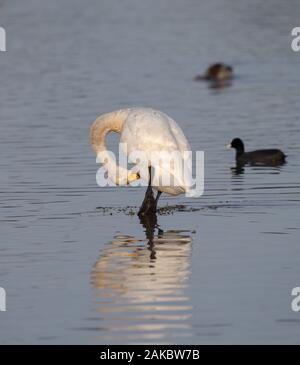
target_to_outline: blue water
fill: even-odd
[[[142,1],[134,0],[70,1],[0,0],[0,23],[7,31],[7,52],[0,52],[0,207],[1,215],[0,266],[0,286],[6,289],[8,311],[0,313],[0,344],[108,344],[147,343],[162,344],[299,343],[300,314],[291,310],[291,289],[300,285],[300,229],[299,220],[300,198],[299,54],[291,50],[291,29],[299,24],[300,2],[295,0],[279,1],[187,0]],[[205,194],[199,199],[162,195],[160,207],[179,205],[183,207],[158,216],[159,231],[147,231],[135,214],[143,198],[144,188],[99,188],[94,180],[98,166],[88,140],[89,126],[97,116],[105,112],[132,105],[147,106],[163,110],[180,124],[193,149],[205,151]],[[281,148],[288,156],[288,163],[280,167],[247,167],[242,174],[234,174],[234,154],[223,146],[236,136],[243,138],[248,150],[264,147]],[[192,79],[211,63],[220,61],[233,65],[236,76],[231,86],[217,90]],[[117,141],[115,137],[110,144],[115,150]]]

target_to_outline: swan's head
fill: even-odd
[[[121,170],[119,166],[119,174],[118,174],[115,176],[110,176],[111,180],[115,182],[116,185],[124,186],[129,185],[133,182],[140,179],[140,174],[138,173],[129,172],[127,175],[127,171]]]
[[[140,179],[140,174],[138,173],[130,173],[128,176],[127,181],[127,185],[131,184],[130,183]]]

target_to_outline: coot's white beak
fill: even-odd
[[[229,149],[232,148],[231,143],[230,143],[225,146],[228,150]]]

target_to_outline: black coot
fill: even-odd
[[[221,63],[216,63],[210,66],[209,66],[205,73],[203,75],[199,75],[195,77],[195,80],[202,80],[221,81],[228,80],[232,78],[233,76],[233,69],[231,66]]]
[[[245,152],[244,143],[240,138],[236,138],[231,141],[231,143],[226,147],[230,148],[234,148],[236,151],[236,162],[240,164],[264,165],[270,165],[272,166],[282,164],[285,162],[286,155],[282,151],[278,149],[271,149],[257,150],[249,152]]]

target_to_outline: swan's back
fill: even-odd
[[[128,153],[137,150],[148,152],[157,151],[166,151],[170,152],[179,150],[181,152],[190,151],[190,146],[181,129],[174,120],[164,113],[160,111],[149,108],[131,108],[122,128],[120,142],[127,143],[128,147]]]
[[[188,160],[188,155],[183,153],[191,150],[189,144],[184,135],[181,129],[174,120],[164,113],[160,111],[148,108],[132,108],[129,112],[122,129],[120,143],[127,143],[127,154],[137,151],[143,151],[147,160],[141,163],[151,164],[155,169],[155,176],[160,178],[164,181],[168,181],[172,175],[175,182],[170,186],[162,185],[156,180],[158,184],[153,186],[154,188],[172,195],[177,195],[183,193],[191,185],[189,176],[184,176],[183,170],[174,170],[174,166],[183,166],[179,161]],[[153,152],[155,157],[159,156],[160,160],[159,165],[153,164]],[[170,159],[177,161],[173,167],[170,166]],[[185,165],[186,172],[191,170],[189,164]],[[175,153],[175,154],[170,155],[167,153]],[[164,151],[168,155],[163,155]]]

